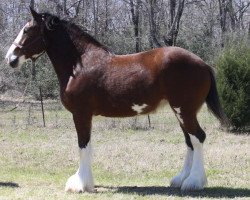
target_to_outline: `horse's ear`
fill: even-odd
[[[50,30],[55,30],[56,28],[60,23],[60,19],[58,17],[54,16],[53,16],[51,17],[50,17],[46,23],[47,29]]]
[[[39,15],[32,7],[30,7],[30,11],[34,20],[37,22],[39,22],[41,19],[40,13]]]

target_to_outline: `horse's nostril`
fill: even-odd
[[[18,57],[12,60],[10,60],[9,65],[14,68],[17,66],[18,62]]]

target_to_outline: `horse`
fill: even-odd
[[[175,115],[184,134],[187,148],[186,157],[181,172],[172,179],[170,183],[172,187],[180,188],[182,191],[203,189],[207,183],[203,157],[203,146],[206,136],[197,119],[197,114],[204,102],[221,123],[225,124],[227,120],[219,101],[216,85],[214,70],[199,57],[184,49],[177,47],[162,47],[139,53],[124,55],[117,55],[111,52],[106,46],[102,44],[75,24],[48,13],[39,13],[30,8],[32,18],[21,30],[6,54],[6,61],[13,68],[20,67],[28,58],[34,61],[45,52],[51,61],[58,78],[60,87],[60,97],[63,105],[72,114],[78,138],[79,154],[80,160],[79,167],[75,174],[67,179],[65,190],[69,192],[94,192],[94,185],[91,164],[91,131],[92,117],[99,115],[107,117],[128,117],[150,113],[157,109],[163,100],[167,101]]]

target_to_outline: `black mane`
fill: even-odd
[[[94,45],[103,49],[108,52],[110,52],[110,50],[104,45],[97,40],[92,36],[86,32],[84,30],[74,23],[67,21],[63,20],[61,21],[63,25],[66,29],[68,33],[72,36],[72,39],[73,41],[81,39],[85,41],[86,42],[94,44]]]
[[[104,45],[97,40],[92,36],[85,31],[77,25],[76,24],[66,20],[60,20],[59,17],[56,16],[49,13],[42,13],[41,15],[44,17],[46,26],[48,30],[50,28],[51,24],[50,22],[54,20],[58,21],[58,22],[64,29],[70,35],[71,39],[75,45],[78,49],[84,49],[83,45],[89,44],[90,43],[100,48],[101,48],[107,52],[110,52],[110,50]]]

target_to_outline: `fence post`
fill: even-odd
[[[151,124],[150,115],[148,113],[148,118],[149,128],[151,128]]]
[[[28,117],[27,121],[28,125],[31,125],[31,103],[29,103],[28,113]]]
[[[45,128],[45,121],[44,108],[43,103],[42,90],[41,85],[39,88],[40,94],[40,98],[42,111],[43,121],[43,125]]]

